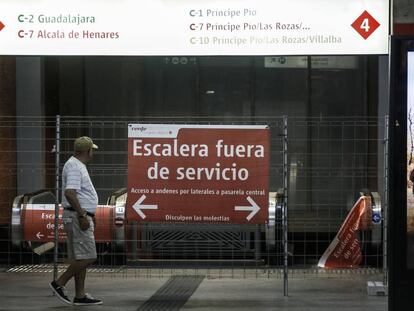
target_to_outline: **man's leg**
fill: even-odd
[[[96,259],[86,259],[84,260],[77,260],[73,261],[67,269],[56,281],[56,283],[60,286],[65,286],[68,281],[74,276],[79,275],[83,278],[83,282],[82,282],[84,285],[84,281],[86,273],[86,267],[92,264],[95,260]],[[75,279],[75,287],[76,285],[76,277]],[[85,290],[81,288],[83,291]],[[77,289],[77,293],[78,295],[78,291]]]
[[[90,297],[86,297],[84,288],[86,273],[86,268],[94,262],[97,258],[95,241],[93,231],[94,228],[92,218],[88,216],[91,228],[86,231],[80,230],[78,219],[76,214],[66,210],[64,212],[64,220],[65,230],[67,234],[67,246],[68,258],[72,259],[71,263],[67,269],[57,280],[50,283],[49,285],[59,299],[70,304],[71,302],[67,295],[64,287],[71,278],[75,277],[76,296],[73,302],[76,305],[102,304],[102,301]],[[73,260],[78,257],[78,258],[90,258],[88,259]]]
[[[85,295],[85,284],[86,272],[86,268],[85,268],[78,273],[74,275],[75,281],[75,289],[76,293],[75,298],[83,298]],[[94,262],[95,260],[94,258],[93,260],[89,260],[88,266]]]
[[[85,295],[85,284],[86,272],[86,268],[74,275],[75,283],[75,289],[76,295],[75,293],[75,298],[83,298]]]

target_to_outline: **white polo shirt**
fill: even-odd
[[[77,197],[79,201],[82,208],[91,213],[95,214],[96,209],[98,204],[98,196],[94,187],[91,180],[85,164],[78,160],[76,157],[72,156],[65,164],[63,168],[62,175],[62,203],[63,207],[69,207],[70,205],[66,198],[64,193],[66,189],[71,189],[76,190]]]

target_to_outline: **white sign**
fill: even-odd
[[[389,15],[389,0],[383,0],[237,0],[139,0],[29,0],[0,0],[0,55],[167,55],[305,55],[388,54]]]

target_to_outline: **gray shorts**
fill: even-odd
[[[74,211],[64,210],[63,215],[63,222],[65,231],[67,235],[67,248],[68,258],[71,260],[96,259],[97,257],[95,241],[94,234],[94,224],[91,216],[87,216],[88,221],[89,219],[90,226],[87,230],[83,231],[81,230],[79,225],[78,214]]]

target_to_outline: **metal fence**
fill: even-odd
[[[192,118],[176,117],[156,119],[59,117],[55,118],[1,117],[1,153],[3,160],[0,168],[1,212],[0,256],[1,264],[11,266],[30,264],[64,263],[66,243],[58,243],[54,250],[43,241],[43,233],[31,231],[25,227],[30,219],[25,218],[24,207],[31,203],[46,204],[53,213],[55,201],[61,202],[60,175],[64,163],[72,153],[74,138],[85,135],[92,137],[101,148],[88,168],[101,202],[115,207],[109,212],[100,216],[107,221],[97,225],[107,233],[105,239],[97,241],[98,256],[97,265],[108,267],[132,267],[150,269],[177,270],[185,268],[238,271],[279,271],[286,279],[288,271],[295,271],[299,268],[315,269],[319,259],[334,237],[355,201],[362,194],[375,194],[378,205],[382,200],[383,218],[381,224],[360,233],[364,268],[381,270],[386,263],[386,230],[387,160],[387,118],[299,118],[295,117],[243,118]],[[262,225],[156,223],[139,223],[127,221],[123,216],[126,198],[128,134],[128,123],[268,125],[271,133],[270,149],[269,208],[269,222]],[[58,222],[51,218],[46,221],[47,228],[52,234]]]

